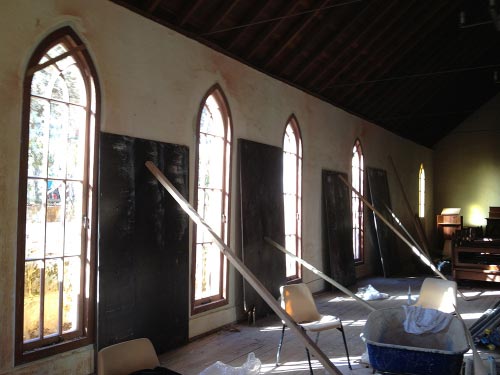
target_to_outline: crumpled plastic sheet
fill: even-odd
[[[259,359],[254,356],[256,355],[252,352],[248,354],[247,361],[240,367],[236,367],[230,366],[219,361],[216,362],[202,371],[199,375],[256,375],[260,373],[261,363]]]
[[[390,296],[386,293],[382,293],[378,291],[370,284],[369,283],[366,287],[358,288],[358,292],[355,295],[362,299],[367,301],[372,300],[382,299],[386,299]]]

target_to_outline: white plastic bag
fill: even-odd
[[[254,356],[256,355],[252,352],[248,354],[247,361],[240,367],[233,367],[218,361],[213,364],[202,371],[199,375],[256,375],[260,373],[261,363],[259,359]]]
[[[358,293],[356,293],[356,296],[366,301],[380,299],[385,299],[389,297],[389,295],[385,293],[382,293],[378,291],[370,284],[367,285],[369,286],[363,287],[358,289]]]

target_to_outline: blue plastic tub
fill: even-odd
[[[364,330],[363,337],[366,342],[370,364],[375,371],[399,374],[426,375],[445,375],[460,374],[463,361],[463,356],[469,349],[463,325],[455,316],[447,328],[437,333],[427,333],[419,335],[405,333],[403,325],[405,314],[403,308],[391,308],[374,311],[369,315]]]

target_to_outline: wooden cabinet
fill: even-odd
[[[452,251],[452,269],[454,280],[476,280],[483,281],[500,282],[500,242],[491,243],[494,247],[489,246],[485,241],[476,241],[470,246],[457,246]]]

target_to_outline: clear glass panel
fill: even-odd
[[[210,95],[207,99],[204,107],[202,113],[200,121],[200,132],[217,136],[224,137],[224,123],[221,111],[217,102],[214,95]]]
[[[41,284],[41,272],[43,268],[43,261],[29,261],[25,263],[25,270],[24,277],[25,281],[24,292],[24,306],[23,329],[23,341],[29,341],[40,337],[40,320],[41,306],[40,302]]]
[[[66,187],[65,223],[65,230],[64,234],[65,238],[64,247],[64,255],[80,255],[82,248],[82,228],[83,206],[83,184],[80,182],[67,182]]]
[[[67,142],[66,125],[68,122],[68,105],[52,102],[51,105],[51,117],[49,135],[49,149],[48,172],[48,176],[52,178],[65,178],[66,174],[66,152]]]
[[[295,154],[285,153],[283,155],[283,189],[284,193],[294,194],[296,193],[297,175],[298,175],[297,170],[297,163],[296,165],[297,160]]]
[[[86,112],[84,108],[70,104],[69,109],[69,123],[67,127],[67,153],[66,157],[67,167],[67,178],[75,180],[83,180],[84,176],[85,159],[86,119]]]
[[[81,261],[80,257],[71,257],[64,260],[64,276],[63,299],[63,321],[62,328],[63,332],[76,331],[79,327],[79,314],[81,286]]]
[[[222,210],[222,193],[220,190],[204,189],[198,189],[198,212],[204,219],[211,228],[219,235],[221,234]]]
[[[57,67],[62,71],[66,69],[70,66],[75,64],[76,63],[73,57],[72,56],[68,56],[56,62]]]
[[[284,195],[285,218],[285,234],[289,235],[290,234],[295,234],[296,230],[296,199],[295,195]]]
[[[69,94],[67,86],[63,76],[59,76],[56,80],[52,89],[52,99],[60,100],[61,101],[68,102],[69,100]]]
[[[291,257],[287,255],[286,256],[286,276],[289,277],[296,275],[296,261]],[[295,254],[297,253],[296,244],[296,239],[295,235],[288,235],[285,239],[285,243],[286,249],[294,253]]]
[[[46,260],[45,267],[44,313],[44,326],[43,335],[46,336],[59,333],[59,321],[60,299],[60,289],[62,281],[62,259],[52,259]]]
[[[212,243],[208,243],[206,244],[198,244],[196,248],[196,255],[197,263],[196,261],[195,292],[195,299],[199,299],[217,295],[219,294],[220,282],[221,259],[219,247]]]
[[[293,132],[293,127],[289,124],[288,124],[285,132],[284,143],[283,147],[284,151],[294,154],[297,154],[297,143],[294,131]]]
[[[28,176],[33,177],[46,177],[47,173],[48,143],[49,136],[48,127],[49,103],[47,100],[35,98],[32,98],[30,104],[29,146],[28,155]]]
[[[37,95],[49,98],[51,97],[52,90],[51,89],[55,78],[60,73],[52,64],[34,73],[31,86],[31,91],[32,95]],[[41,63],[44,61],[40,61]]]
[[[199,152],[198,187],[206,187],[222,189],[224,181],[223,177],[224,149],[224,143],[222,138],[212,136],[208,135],[200,134]]]
[[[26,224],[26,233],[25,256],[26,259],[30,259],[43,258],[45,245],[45,231],[46,209],[46,184],[45,180],[33,179],[28,179],[27,184]]]
[[[47,53],[50,57],[50,58],[54,58],[58,56],[63,54],[63,53],[67,52],[67,48],[61,42],[50,49]]]
[[[69,103],[77,104],[85,106],[87,98],[86,97],[86,90],[82,75],[80,69],[76,65],[72,65],[63,73],[68,91],[69,95]]]
[[[66,189],[64,182],[59,180],[49,180],[47,183],[47,207],[46,240],[46,250],[45,257],[61,256],[63,255],[64,243],[64,221]]]

